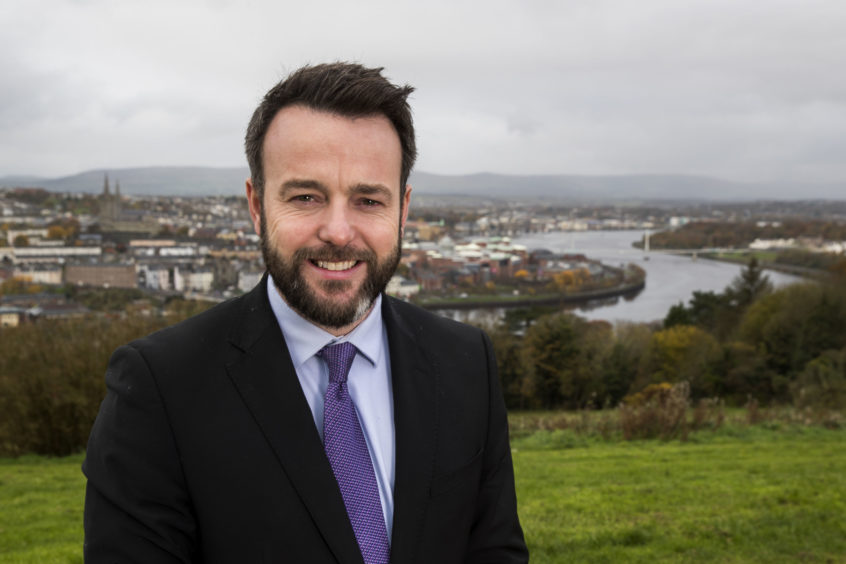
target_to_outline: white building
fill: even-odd
[[[393,296],[403,299],[407,299],[417,294],[420,290],[420,285],[399,275],[394,275],[388,283],[386,287],[386,293]]]

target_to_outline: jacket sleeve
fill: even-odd
[[[482,334],[486,351],[489,380],[489,418],[481,481],[475,516],[465,562],[469,564],[509,564],[528,563],[529,557],[521,526],[519,522],[512,460],[508,434],[508,426],[505,406],[500,386],[492,345],[487,335]]]
[[[111,356],[106,375],[107,393],[90,434],[83,471],[87,477],[84,518],[85,539],[84,554],[86,563],[187,563],[193,560],[196,543],[196,525],[180,462],[179,452],[169,423],[167,411],[147,362],[138,350],[129,345],[120,348]]]

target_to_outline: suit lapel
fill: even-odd
[[[437,443],[437,397],[439,371],[437,365],[419,345],[420,337],[411,331],[411,324],[399,316],[389,297],[383,297],[383,317],[386,327],[389,343],[393,390],[395,433],[396,470],[394,492],[394,516],[391,553],[391,562],[412,562],[419,538],[428,500]]]
[[[239,359],[227,366],[229,375],[275,453],[285,472],[338,561],[342,563],[361,563],[362,559],[343,502],[341,495],[313,421],[313,417],[298,381],[284,338],[269,305],[266,294],[267,275],[264,279],[245,299],[244,315],[233,331],[231,341],[242,353]]]

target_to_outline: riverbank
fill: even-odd
[[[758,259],[760,267],[764,269],[809,279],[819,280],[824,279],[830,276],[829,272],[825,270],[794,265],[776,263],[758,253],[746,251],[738,251],[733,253],[705,253],[698,255],[699,258],[723,262],[745,266],[749,261],[753,257]]]
[[[567,305],[585,303],[596,300],[618,297],[632,298],[645,288],[645,278],[636,282],[626,283],[609,288],[605,288],[576,292],[558,293],[507,295],[476,295],[468,294],[461,296],[430,297],[415,301],[417,305],[429,310],[452,309],[469,309],[499,307],[524,307],[544,305]]]
[[[647,323],[663,319],[672,306],[690,301],[693,292],[722,292],[741,271],[742,264],[715,260],[692,260],[690,256],[682,256],[663,253],[651,253],[649,260],[644,260],[644,252],[630,246],[642,234],[631,231],[588,231],[569,233],[558,232],[514,238],[511,243],[522,245],[530,249],[548,249],[552,252],[563,253],[579,253],[608,265],[635,263],[645,270],[648,283],[635,299],[609,300],[609,303],[587,309],[577,306],[579,315],[592,320],[639,322]],[[768,275],[776,288],[803,280],[793,275],[773,271]],[[465,318],[456,316],[460,321]]]

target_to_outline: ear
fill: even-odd
[[[412,190],[412,186],[407,183],[403,199],[401,202],[401,217],[400,230],[401,234],[404,234],[404,229],[406,222],[409,210],[410,198]]]
[[[261,234],[261,220],[260,222],[262,205],[261,197],[255,189],[251,178],[246,179],[246,194],[248,202],[250,214],[254,227],[255,233],[260,236]]]

